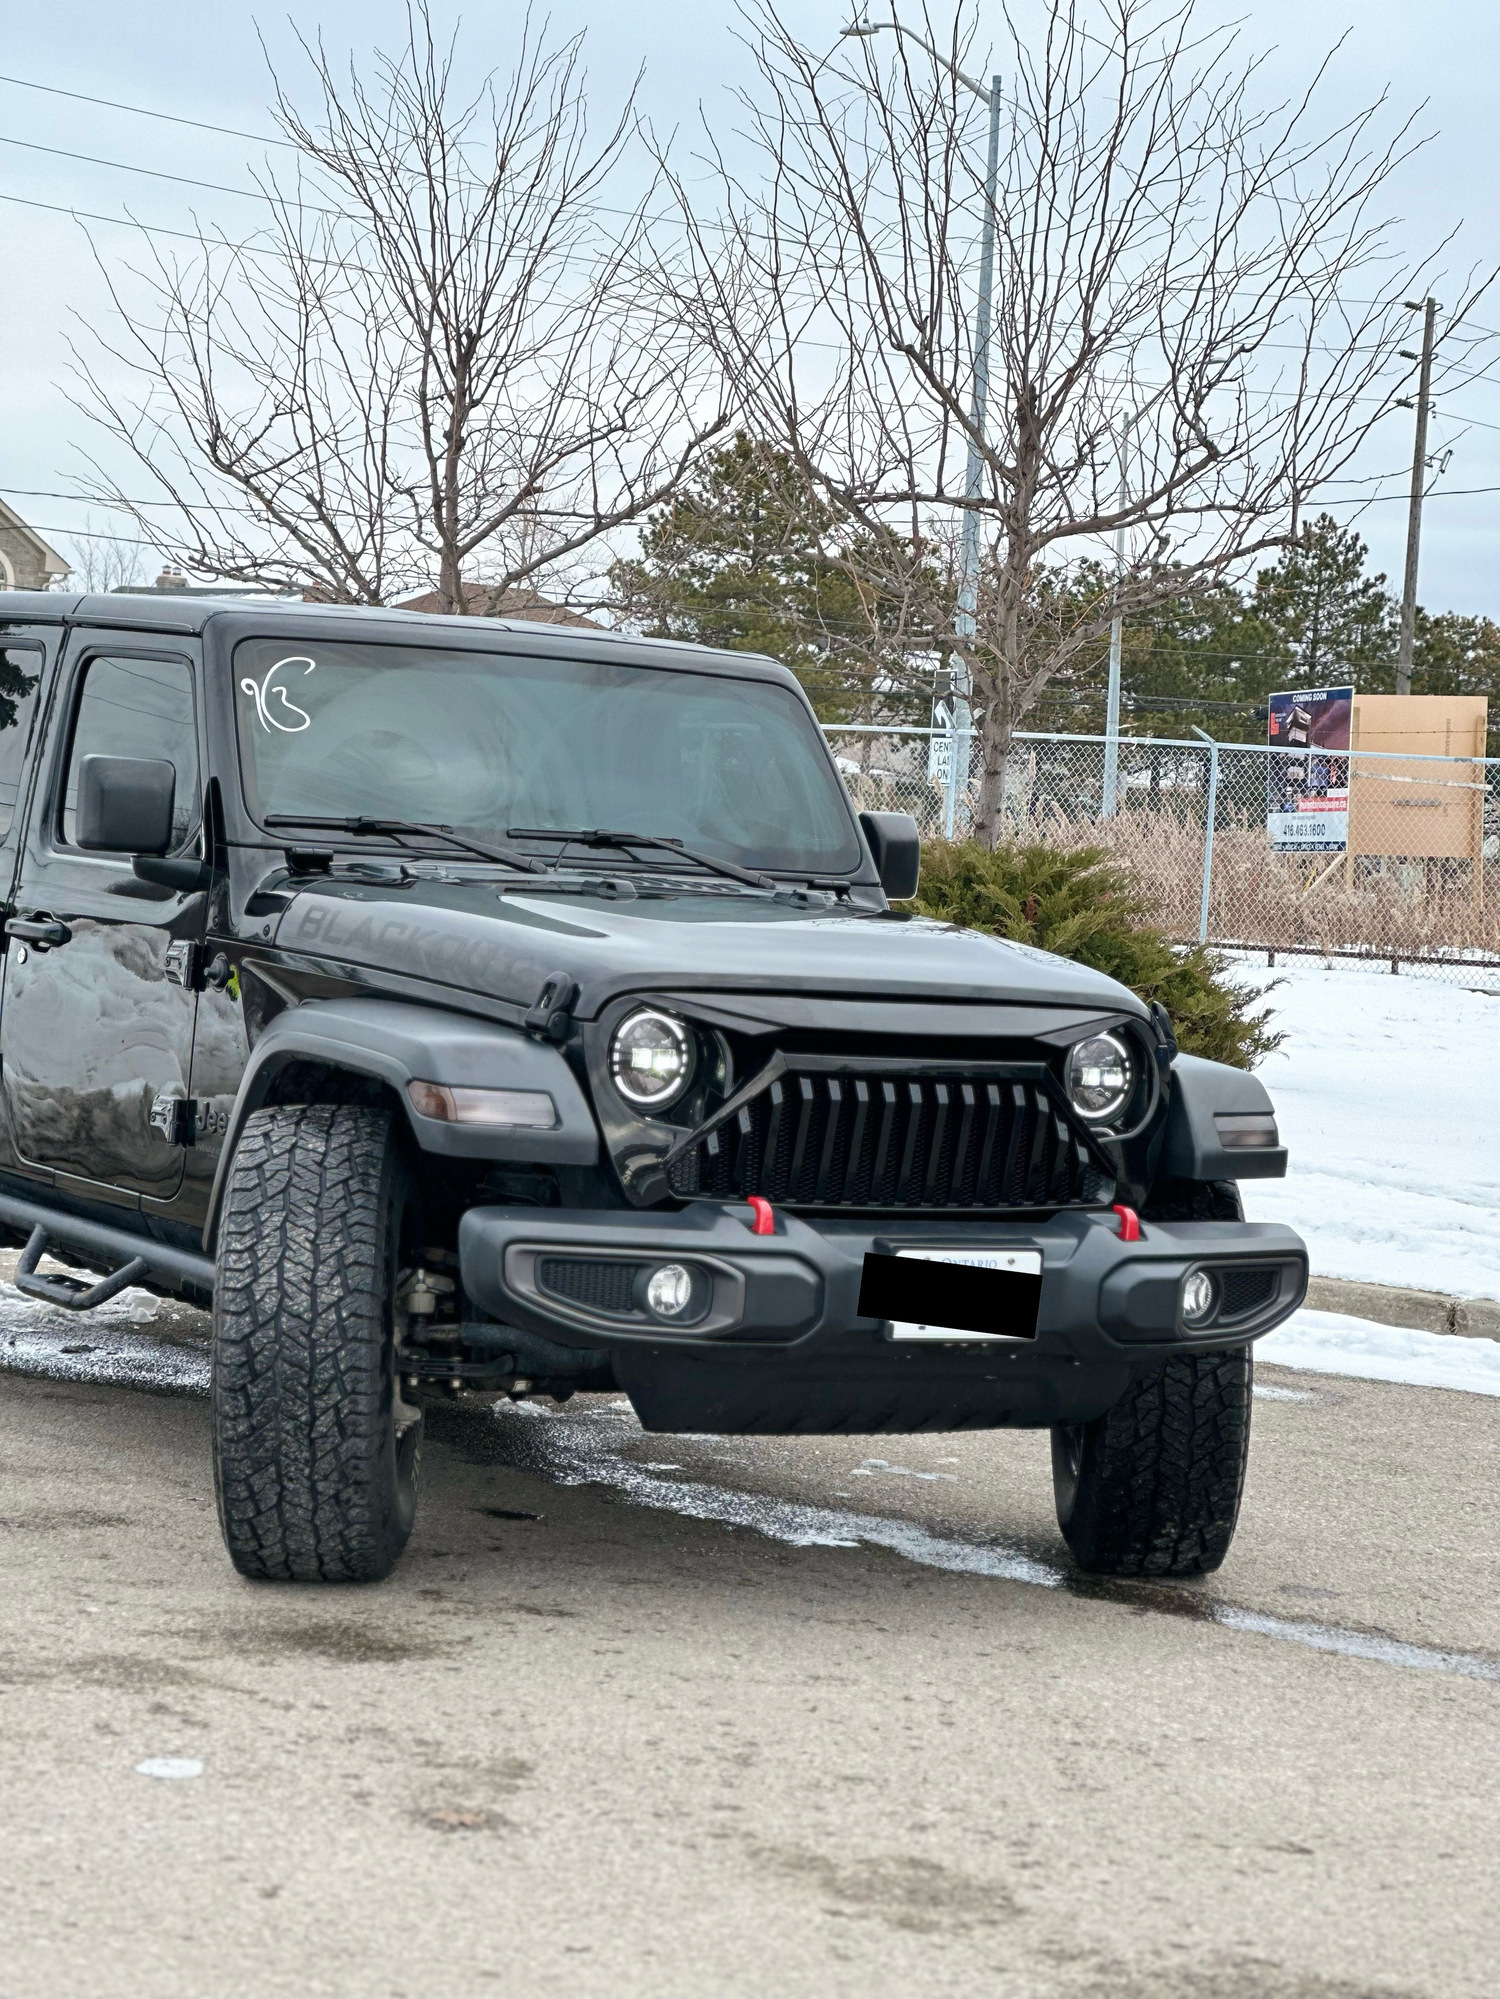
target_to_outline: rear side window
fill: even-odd
[[[76,844],[76,805],[79,767],[84,757],[95,754],[171,761],[176,773],[172,849],[180,849],[198,829],[200,813],[199,760],[194,715],[192,670],[181,660],[97,657],[88,663],[76,713],[64,798],[61,833],[66,844]]]
[[[43,658],[40,648],[0,646],[0,838],[10,832],[18,802],[26,754],[35,715]]]

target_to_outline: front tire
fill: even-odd
[[[413,1220],[408,1181],[389,1110],[370,1106],[311,1104],[261,1109],[247,1119],[228,1179],[219,1239],[212,1379],[213,1457],[219,1518],[229,1556],[242,1574],[257,1579],[341,1583],[379,1580],[388,1574],[411,1536],[422,1424],[400,1400],[394,1369],[394,1299],[404,1226]]]
[[[1238,1516],[1249,1447],[1253,1361],[1249,1346],[1235,1350],[1174,1356],[1138,1375],[1124,1396],[1100,1418],[1083,1424],[1052,1427],[1053,1482],[1058,1521],[1071,1552],[1084,1570],[1118,1576],[1189,1576],[1216,1570],[1229,1550]]]

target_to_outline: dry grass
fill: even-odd
[[[1379,957],[1500,957],[1500,865],[1486,864],[1483,900],[1477,898],[1470,864],[1436,861],[1376,861],[1355,857],[1351,867],[1343,855],[1282,853],[1270,849],[1263,825],[1239,825],[1216,830],[1209,915],[1210,940],[1257,947],[1365,953]],[[1129,868],[1160,910],[1163,925],[1180,938],[1198,936],[1204,846],[1201,827],[1184,827],[1167,816],[1130,812],[1102,825],[1093,821],[1049,828],[1047,838],[1065,837],[1069,844],[1100,844]]]
[[[1209,940],[1263,950],[1350,952],[1411,960],[1500,959],[1500,855],[1484,862],[1482,896],[1477,896],[1471,863],[1450,861],[1354,859],[1327,853],[1282,853],[1270,849],[1263,820],[1246,810],[1215,832]],[[1198,939],[1204,843],[1201,794],[1185,789],[1165,793],[1154,811],[1138,793],[1114,819],[1069,813],[1053,799],[1014,824],[1014,836],[1023,843],[1040,839],[1060,848],[1101,847],[1129,869],[1150,899],[1167,934],[1186,942]],[[912,811],[927,835],[941,834],[944,802],[939,788],[917,772],[896,774],[887,768],[870,773],[845,770],[846,781],[862,809]],[[892,746],[880,745],[890,763]]]

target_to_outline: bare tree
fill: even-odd
[[[378,605],[405,588],[435,581],[445,610],[470,609],[466,585],[483,578],[486,600],[586,553],[669,492],[722,415],[703,390],[703,355],[638,278],[650,193],[622,211],[603,210],[635,127],[631,104],[597,144],[587,130],[579,38],[550,51],[525,25],[512,74],[461,91],[455,45],[437,46],[425,0],[416,0],[399,57],[376,57],[371,81],[337,75],[323,48],[304,45],[316,85],[316,112],[300,110],[278,81],[276,119],[298,159],[258,181],[271,210],[267,229],[243,245],[203,232],[199,254],[184,261],[161,253],[144,273],[150,309],[139,313],[119,276],[105,269],[124,332],[80,355],[79,405],[100,422],[148,483],[152,539],[185,567],[219,578],[306,588],[334,602]],[[145,524],[148,511],[93,460],[88,495]],[[127,390],[115,388],[109,363],[126,370]]]
[[[834,52],[809,48],[767,1],[748,16],[760,84],[743,98],[762,171],[733,171],[716,150],[717,201],[675,179],[694,254],[679,305],[697,340],[718,355],[748,428],[783,449],[844,527],[874,597],[942,595],[910,620],[969,667],[984,763],[973,818],[986,843],[1001,833],[1011,737],[1048,681],[1095,647],[1111,621],[1210,581],[1295,537],[1308,504],[1342,479],[1400,393],[1414,272],[1394,268],[1378,203],[1413,142],[1408,124],[1383,137],[1379,104],[1331,126],[1317,122],[1311,89],[1289,106],[1258,108],[1255,61],[1238,57],[1232,32],[1198,31],[1190,0],[1103,0],[1095,9],[1049,0],[1031,34],[1006,16],[1005,93],[993,206],[996,235],[988,420],[980,437],[973,426],[975,255],[987,200],[979,103],[957,72],[971,67],[972,15],[916,14],[894,35],[867,21]],[[975,631],[959,615],[957,551],[969,509],[982,525]],[[1103,557],[1122,528],[1127,546],[1119,580]],[[980,491],[965,493],[969,446],[980,447]]]
[[[140,542],[96,529],[93,515],[87,515],[85,528],[70,537],[73,555],[72,567],[62,581],[65,586],[92,594],[102,594],[142,584],[146,577],[147,563]]]

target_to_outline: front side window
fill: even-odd
[[[505,839],[512,828],[600,828],[669,837],[746,867],[814,872],[854,868],[861,857],[848,807],[813,721],[793,691],[766,681],[605,661],[557,661],[368,644],[293,644],[256,638],[239,644],[233,661],[241,757],[248,802],[254,815],[369,816],[445,824],[478,838]]]
[[[0,648],[0,838],[10,831],[18,802],[27,749],[34,720],[43,660],[41,649],[7,646]]]
[[[65,844],[76,845],[76,805],[79,767],[83,758],[92,754],[171,761],[176,774],[172,851],[180,850],[198,830],[200,819],[200,778],[191,668],[182,660],[96,657],[88,663],[75,718],[62,811],[62,834]]]

